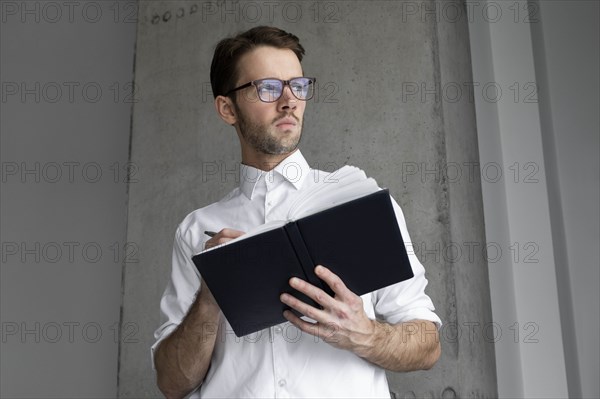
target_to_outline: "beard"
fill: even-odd
[[[295,150],[299,145],[302,133],[302,122],[296,117],[292,113],[277,117],[269,124],[263,124],[251,121],[241,112],[237,106],[235,106],[239,125],[240,132],[245,141],[256,151],[263,154],[278,155],[289,153]],[[276,132],[275,121],[287,116],[294,118],[297,122],[296,128],[298,129],[298,133],[282,133]]]

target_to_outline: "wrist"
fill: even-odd
[[[357,352],[356,350],[357,355],[371,362],[376,362],[380,356],[382,351],[385,347],[385,343],[391,338],[392,326],[386,323],[380,322],[376,320],[370,320],[370,324],[371,333],[366,334],[366,341]]]
[[[381,329],[380,323],[375,320],[369,319],[368,328],[361,335],[363,339],[356,344],[354,352],[360,357],[368,360],[373,357],[373,355],[376,351],[380,341]]]

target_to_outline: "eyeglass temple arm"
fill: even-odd
[[[226,93],[225,92],[225,97],[226,96],[234,92],[245,88],[250,86],[255,82],[253,81],[252,81],[231,90]]]

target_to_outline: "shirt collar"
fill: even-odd
[[[293,185],[296,189],[300,189],[309,173],[310,168],[307,162],[299,150],[296,150],[270,171],[264,171],[248,165],[241,164],[240,171],[240,189],[247,198],[252,199],[257,183],[263,178],[269,181],[271,184],[276,185],[281,181],[287,181]]]

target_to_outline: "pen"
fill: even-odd
[[[214,237],[217,233],[218,232],[210,231],[204,231],[204,234],[209,235],[207,236]]]

